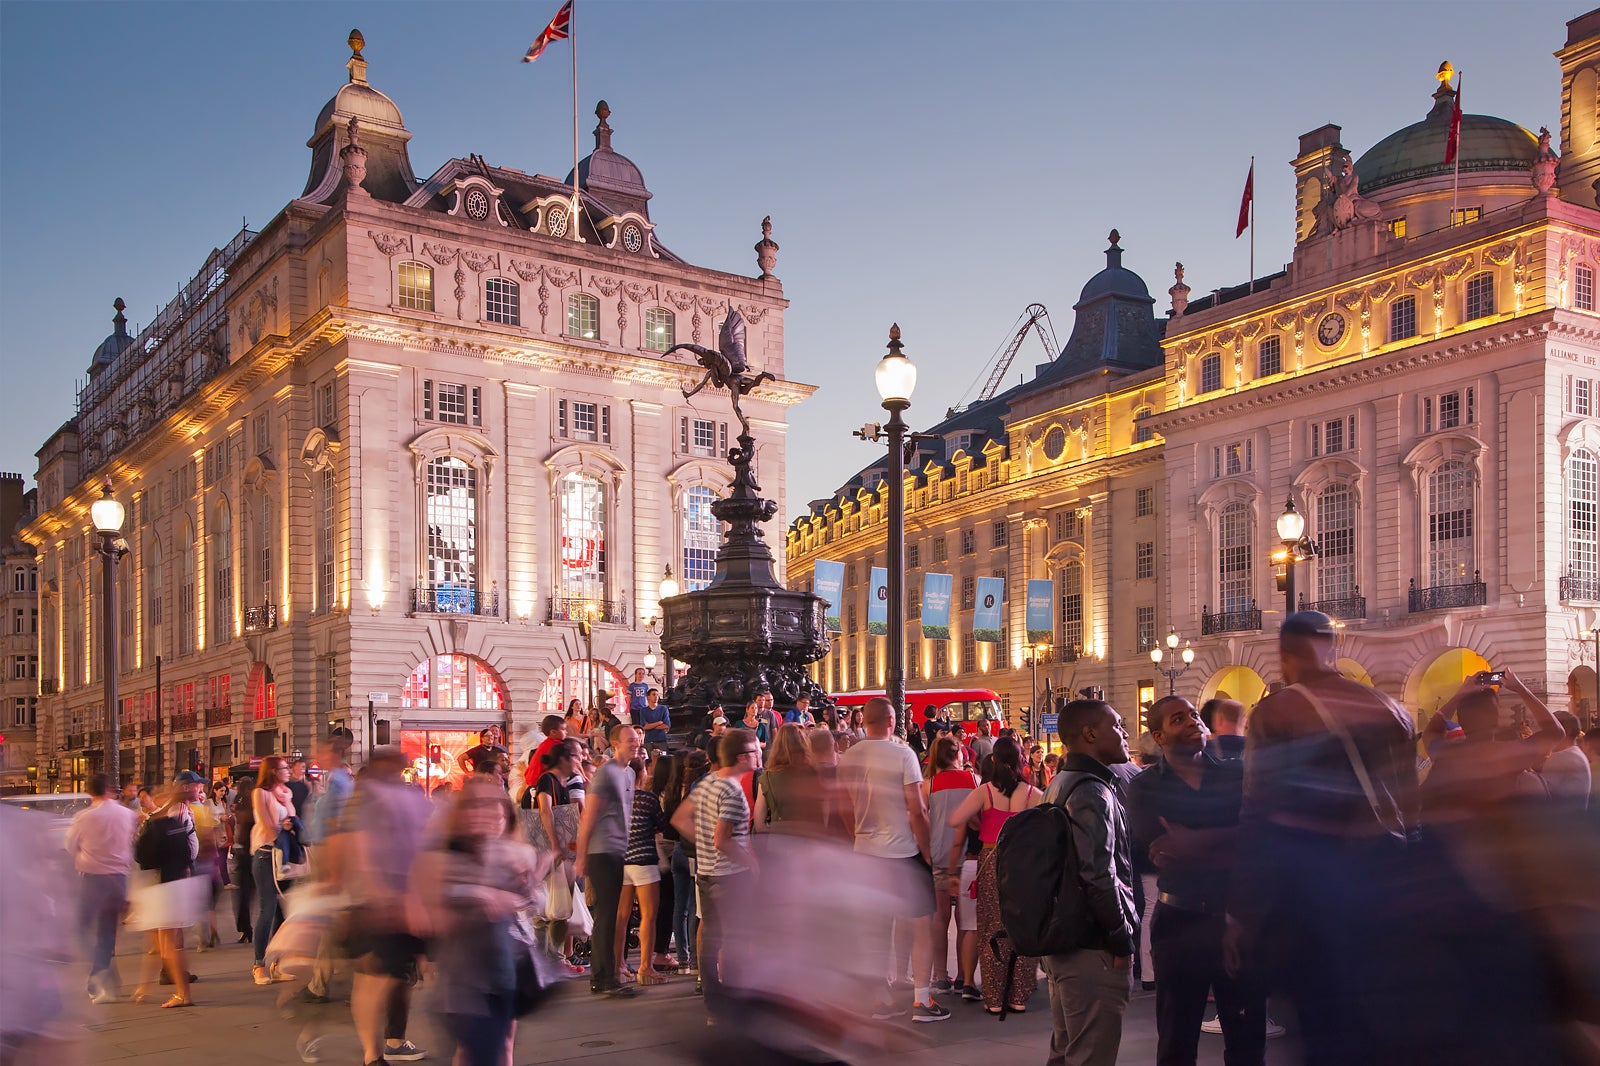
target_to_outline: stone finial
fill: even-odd
[[[352,54],[346,65],[349,72],[349,79],[351,83],[364,85],[368,82],[366,76],[367,64],[362,54],[365,43],[364,38],[358,29],[352,29],[347,40]]]
[[[1550,195],[1555,183],[1559,165],[1559,156],[1552,150],[1550,130],[1541,126],[1538,138],[1538,152],[1534,161],[1530,166],[1531,180],[1540,195]]]
[[[1118,230],[1114,228],[1110,231],[1108,238],[1109,244],[1112,246],[1118,246],[1120,239],[1120,234]]]
[[[1112,229],[1108,235],[1109,245],[1105,252],[1108,269],[1113,268],[1120,268],[1122,251],[1119,244],[1120,234],[1118,230]]]
[[[367,171],[366,165],[368,153],[359,143],[359,119],[352,117],[347,128],[348,143],[340,152],[343,165],[345,196],[364,197],[371,195],[362,187]]]
[[[595,110],[595,113],[599,121],[593,132],[595,139],[595,145],[597,150],[611,151],[611,138],[613,131],[607,122],[611,111],[606,101],[600,100]]]
[[[770,216],[764,216],[761,225],[762,238],[754,246],[758,259],[758,265],[761,271],[759,280],[768,280],[773,278],[772,270],[776,263],[777,253],[780,247],[777,242],[771,240],[772,225]]]
[[[1175,284],[1168,290],[1171,301],[1171,313],[1173,317],[1181,316],[1186,309],[1191,288],[1185,284],[1184,277],[1186,271],[1181,261],[1175,264]]]

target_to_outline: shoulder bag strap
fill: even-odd
[[[1328,709],[1321,699],[1306,686],[1297,684],[1290,688],[1311,705],[1329,731],[1339,739],[1377,822],[1383,829],[1391,828],[1384,814],[1364,761],[1346,725]]]

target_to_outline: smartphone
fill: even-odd
[[[1479,682],[1485,684],[1498,686],[1502,684],[1505,676],[1505,672],[1497,670],[1495,671],[1485,671],[1479,672],[1478,677]]]

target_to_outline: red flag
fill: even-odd
[[[536,60],[551,42],[568,38],[572,13],[572,0],[568,0],[529,48],[522,61],[529,62]]]
[[[1455,162],[1459,147],[1462,112],[1460,99],[1462,78],[1458,75],[1446,146],[1445,163],[1450,164]]]
[[[1252,160],[1244,187],[1237,221],[1236,238],[1244,233],[1250,224],[1250,213],[1253,200],[1253,160]]]

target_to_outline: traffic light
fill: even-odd
[[[436,765],[440,763],[442,756],[442,748],[440,744],[436,743],[429,745],[428,756],[429,762]]]

